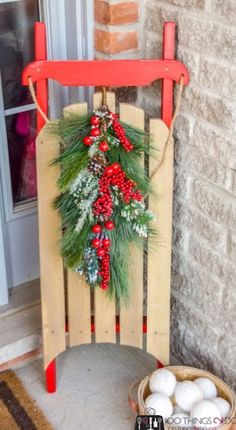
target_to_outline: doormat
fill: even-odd
[[[53,430],[52,426],[48,422],[32,398],[31,398],[14,372],[10,370],[0,373],[0,430]]]

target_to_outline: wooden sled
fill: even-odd
[[[167,146],[164,161],[154,179],[154,186],[160,197],[158,201],[150,198],[149,204],[152,211],[156,214],[158,230],[160,231],[162,245],[148,255],[147,272],[147,303],[145,315],[143,309],[144,290],[143,277],[143,252],[132,249],[132,262],[130,270],[130,278],[132,301],[128,308],[122,307],[117,314],[115,303],[110,301],[101,289],[96,289],[93,297],[90,289],[80,275],[69,271],[65,275],[62,259],[58,252],[58,241],[62,235],[59,215],[52,208],[52,202],[58,193],[56,183],[59,172],[57,167],[49,167],[50,161],[59,154],[59,140],[48,132],[44,120],[38,112],[37,163],[41,288],[43,332],[44,356],[44,365],[46,372],[46,386],[49,393],[56,391],[56,357],[68,347],[93,342],[119,342],[120,344],[143,348],[145,335],[146,350],[157,358],[159,366],[168,364],[169,360],[170,281],[171,259],[172,207],[173,183],[173,143]],[[46,61],[46,37],[44,24],[36,22],[36,61],[27,66],[23,73],[23,85],[28,85],[29,77],[36,85],[38,102],[46,116],[48,111],[48,100],[47,79],[55,79],[63,85],[84,86],[129,86],[148,85],[156,79],[163,79],[162,92],[162,119],[150,119],[150,130],[155,145],[161,153],[164,149],[169,132],[173,111],[173,81],[179,82],[182,75],[184,84],[188,84],[188,72],[184,65],[174,59],[175,23],[166,23],[164,27],[163,52],[163,60],[69,61]],[[122,103],[119,106],[120,119],[144,130],[144,110]],[[82,113],[87,113],[87,103],[81,103],[64,108],[64,116],[72,110]],[[108,104],[111,110],[115,111],[115,93],[108,93]],[[95,93],[94,98],[94,108],[100,107],[102,98],[101,93]],[[150,171],[158,161],[151,160]]]

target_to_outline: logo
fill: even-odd
[[[163,419],[160,415],[140,415],[136,417],[135,430],[164,430],[164,426]]]

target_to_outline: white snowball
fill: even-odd
[[[187,414],[187,411],[182,408],[177,404],[175,404],[173,408],[173,414],[178,414],[180,413]]]
[[[171,397],[174,393],[176,386],[176,378],[174,374],[170,371],[167,369],[163,368],[161,369],[155,370],[152,374],[150,378],[149,385],[151,392],[160,392],[164,394],[169,397]]]
[[[166,421],[167,426],[172,427],[179,427],[183,428],[187,427],[191,427],[190,419],[189,415],[182,413],[176,413],[178,414],[174,414],[169,418]]]
[[[169,398],[163,394],[161,393],[155,392],[148,396],[145,401],[146,408],[150,408],[153,409],[153,413],[148,413],[151,414],[156,415],[160,415],[165,419],[171,416],[173,411],[173,406]]]
[[[231,406],[229,402],[224,399],[220,397],[218,397],[214,399],[213,402],[218,408],[220,412],[221,417],[224,418],[228,417],[228,415],[230,411]]]
[[[207,400],[203,400],[193,405],[192,410],[191,408],[190,416],[193,421],[192,420],[192,425],[197,428],[213,428],[217,427],[221,424],[220,420],[221,420],[219,408],[211,401]]]
[[[180,407],[186,411],[190,411],[194,403],[198,402],[204,399],[201,391],[198,386],[195,382],[186,380],[177,385],[177,387],[175,393],[175,398],[176,402]]]
[[[202,392],[203,396],[203,399],[210,400],[216,398],[217,394],[217,389],[214,383],[209,379],[205,377],[200,377],[194,380],[194,381],[198,386]]]

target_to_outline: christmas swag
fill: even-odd
[[[143,246],[143,239],[153,233],[151,225],[154,216],[146,207],[144,198],[150,191],[150,184],[141,161],[144,155],[149,153],[150,147],[143,132],[119,121],[118,116],[104,107],[86,116],[73,115],[57,122],[56,128],[61,140],[61,155],[52,163],[60,165],[61,171],[58,183],[60,194],[54,203],[62,218],[63,234],[61,245],[61,253],[64,258],[66,267],[82,274],[91,287],[100,287],[116,298],[129,297],[128,277],[130,244],[134,242]]]

